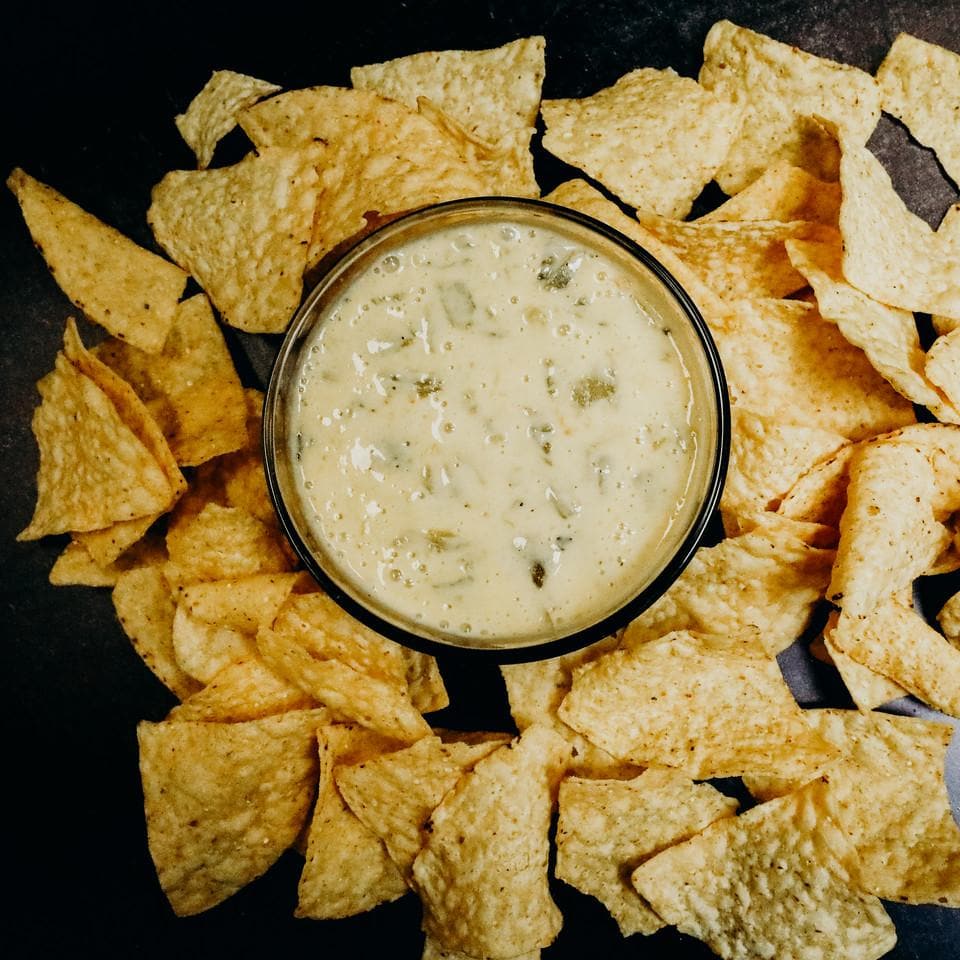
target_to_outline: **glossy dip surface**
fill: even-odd
[[[688,529],[703,485],[702,416],[695,411],[695,388],[677,337],[690,340],[657,305],[664,300],[658,279],[568,231],[502,216],[418,233],[380,253],[330,298],[300,348],[285,435],[302,519],[349,591],[370,599],[389,619],[477,645],[530,642],[583,629],[613,612],[649,582]]]

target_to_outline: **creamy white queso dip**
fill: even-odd
[[[346,289],[311,334],[302,356],[289,433],[299,488],[313,532],[350,579],[382,609],[454,637],[520,638],[573,632],[611,613],[657,573],[658,545],[681,512],[697,454],[691,383],[671,331],[642,308],[643,282],[600,254],[548,229],[499,221],[455,227],[416,238],[384,257]]]

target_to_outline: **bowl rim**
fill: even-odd
[[[389,220],[351,244],[317,279],[291,320],[272,367],[262,410],[261,444],[268,491],[282,529],[307,571],[336,603],[358,621],[383,636],[422,653],[447,656],[460,655],[506,663],[528,662],[552,658],[580,649],[617,632],[651,606],[677,580],[701,544],[722,495],[730,454],[730,409],[727,383],[718,348],[699,309],[675,277],[644,247],[615,228],[580,211],[538,199],[483,196],[434,203]],[[387,620],[339,586],[326,571],[300,535],[285,502],[276,465],[276,419],[279,412],[283,374],[316,302],[337,275],[390,232],[400,230],[409,222],[456,211],[502,207],[504,211],[525,207],[568,220],[617,244],[654,274],[674,300],[690,323],[705,357],[716,414],[716,434],[713,450],[714,461],[702,501],[684,537],[662,569],[645,587],[600,620],[559,637],[513,646],[484,646],[450,642],[423,636]]]

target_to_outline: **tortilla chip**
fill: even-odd
[[[183,138],[197,157],[198,167],[202,169],[209,166],[217,143],[235,127],[238,114],[264,97],[280,91],[281,87],[246,75],[227,70],[213,71],[209,80],[190,103],[185,113],[175,116],[175,123]]]
[[[814,522],[838,526],[846,503],[846,491],[850,461],[859,447],[854,443],[842,448],[830,458],[815,465],[802,476],[782,499],[778,511],[781,515],[798,520]]]
[[[546,129],[542,142],[544,148],[566,162],[585,171],[632,207],[674,218],[685,218],[695,200],[722,162],[739,131],[742,108],[704,89],[694,80],[667,69],[640,68],[625,75],[612,86],[583,99],[545,100],[541,107]]]
[[[935,151],[945,171],[956,185],[960,185],[960,130],[957,119],[960,108],[960,54],[901,32],[895,39],[877,73],[881,94],[883,110],[902,121],[916,140]]]
[[[104,327],[115,336],[151,353],[162,347],[173,321],[176,306],[186,284],[187,276],[177,266],[146,250],[72,203],[50,187],[37,181],[18,168],[7,178],[7,185],[17,198],[34,242],[42,253],[55,279],[68,298],[90,319]]]
[[[865,446],[851,463],[846,505],[840,523],[840,540],[828,592],[829,598],[851,616],[865,616],[886,597],[911,584],[938,556],[948,539],[944,528],[933,517],[932,506],[935,484],[932,468],[923,453],[904,444],[878,443]]]
[[[699,218],[699,222],[718,222],[768,220],[784,222],[801,221],[816,222],[836,227],[838,223],[840,199],[839,183],[821,180],[784,160],[778,160],[766,169],[757,180],[712,211]]]
[[[191,616],[185,607],[178,604],[173,622],[173,645],[177,663],[189,675],[204,684],[211,682],[218,672],[230,664],[256,654],[257,649],[253,636],[226,627],[206,623]]]
[[[946,212],[938,228],[937,234],[944,242],[952,247],[956,255],[960,257],[960,203],[955,203]],[[935,314],[931,318],[933,326],[938,335],[943,335],[960,326],[960,318],[952,318]]]
[[[724,528],[728,536],[735,536],[750,526],[748,518],[758,512],[777,509],[781,499],[811,466],[828,458],[847,443],[844,437],[836,433],[802,425],[781,423],[738,406],[733,410],[729,467],[721,501]]]
[[[652,934],[665,924],[640,898],[630,881],[630,875],[640,863],[666,848],[693,836],[721,817],[731,816],[737,809],[737,800],[727,797],[708,784],[696,784],[675,771],[651,768],[632,780],[597,780],[569,777],[560,786],[555,875],[577,889],[600,900],[615,918],[624,937],[637,933]]]
[[[944,635],[954,646],[960,647],[960,591],[949,597],[946,601],[937,615],[937,620]]]
[[[681,285],[704,313],[711,314],[723,310],[723,302],[672,249],[621,211],[617,205],[605,198],[598,190],[582,180],[571,180],[562,184],[542,199],[548,202],[580,211],[613,227],[653,255]]]
[[[407,882],[411,881],[414,860],[428,838],[425,826],[431,814],[444,797],[475,764],[501,745],[497,740],[477,743],[443,743],[438,736],[426,736],[407,748],[378,757],[338,767],[335,774],[337,787],[353,813],[382,840],[391,858]]]
[[[214,906],[266,871],[295,840],[309,812],[317,776],[315,731],[324,714],[303,710],[245,723],[229,724],[171,721],[139,724],[140,762],[150,851],[163,889],[177,916],[192,915]]]
[[[949,404],[935,410],[939,419],[960,424],[960,326],[952,331],[937,338],[928,350],[924,371],[928,380],[942,392]]]
[[[617,650],[576,670],[571,691],[558,709],[563,720],[615,756],[642,765],[675,766],[694,779],[740,775],[751,770],[783,773],[785,769],[816,771],[833,757],[834,752],[810,729],[789,690],[774,659],[758,648],[713,649],[697,636],[682,630],[629,649]]]
[[[170,711],[167,720],[233,723],[255,720],[289,711],[314,708],[318,705],[303,691],[275,674],[255,655],[228,664],[216,673],[207,685]]]
[[[960,256],[948,238],[932,231],[927,223],[909,211],[894,189],[889,176],[878,159],[867,148],[842,140],[841,183],[843,195],[840,213],[840,228],[843,239],[843,273],[848,282],[874,299],[907,310],[940,314],[960,320]]]
[[[483,180],[468,162],[468,143],[419,113],[370,92],[333,87],[318,87],[281,94],[244,112],[239,121],[259,150],[272,146],[302,149],[316,139],[328,145],[320,175],[320,190],[307,264],[314,267],[327,252],[365,227],[364,213],[375,211],[382,215],[406,211],[441,201],[484,194]]]
[[[707,316],[724,364],[732,405],[748,407],[753,413],[786,423],[800,424],[836,433],[853,440],[876,435],[916,421],[911,404],[892,389],[870,364],[861,351],[846,340],[835,325],[824,320],[813,306],[795,301],[755,300],[731,303],[725,313]]]
[[[243,391],[229,352],[206,297],[200,294],[180,303],[168,339],[159,353],[149,354],[116,340],[100,344],[93,353],[132,386],[161,428],[178,464],[196,465],[216,456],[239,449],[246,440],[246,418]]]
[[[637,212],[641,225],[673,250],[723,300],[736,300],[742,298],[782,298],[804,287],[807,283],[790,262],[783,243],[791,238],[829,243],[838,237],[835,229],[820,223],[765,221],[731,222],[703,221],[683,222]]]
[[[394,739],[409,743],[429,734],[429,727],[411,701],[406,676],[406,662],[399,646],[352,621],[342,620],[347,616],[321,593],[290,598],[278,615],[272,628],[262,627],[256,638],[260,653],[271,668],[338,713]]]
[[[839,831],[829,820],[821,784],[814,784],[786,797],[765,803],[737,817],[721,819],[690,840],[666,850],[637,868],[632,877],[637,890],[669,924],[706,942],[721,957],[843,956],[846,960],[876,960],[896,944],[896,931],[878,898],[857,891],[836,853],[849,849]]]
[[[914,403],[926,406],[936,413],[949,412],[949,408],[925,373],[925,360],[913,313],[877,302],[850,285],[843,278],[841,265],[842,252],[838,246],[789,240],[785,246],[792,263],[811,285],[816,295],[819,312],[824,319],[834,322],[847,340],[864,351],[871,364],[900,394]],[[960,413],[953,411],[952,418],[960,418]]]
[[[960,717],[960,649],[954,646],[912,609],[893,599],[877,604],[867,615],[857,617],[842,611],[832,636],[835,646],[858,662],[892,680],[922,701],[951,716]]]
[[[572,745],[572,756],[569,766],[570,771],[586,776],[617,779],[634,776],[641,771],[634,765],[620,761],[588,740],[558,718],[557,709],[570,689],[574,669],[581,664],[593,660],[616,646],[616,637],[609,637],[580,650],[556,658],[513,664],[504,664],[499,667],[506,686],[512,716],[519,732],[534,724],[548,726]]]
[[[815,606],[824,595],[835,555],[833,550],[814,547],[801,538],[799,529],[792,533],[787,530],[768,531],[759,526],[745,534],[697,551],[687,568],[665,594],[626,628],[623,641],[626,646],[641,644],[675,630],[689,630],[702,633],[718,632],[738,636],[751,626],[758,628],[765,648],[773,655],[790,646],[805,629]]]
[[[880,92],[874,79],[857,68],[829,61],[723,20],[712,25],[704,45],[704,62],[699,75],[700,84],[720,96],[744,107],[743,125],[715,179],[726,193],[737,193],[759,177],[764,170],[779,159],[806,170],[821,179],[836,180],[837,158],[836,144],[811,117],[824,117],[839,127],[853,143],[866,143],[880,116]]]
[[[465,127],[475,137],[493,145],[521,131],[526,132],[528,141],[536,122],[545,67],[544,57],[545,41],[541,35],[516,40],[493,49],[479,50],[453,50],[419,53],[385,62],[352,68],[350,78],[354,88],[371,91],[383,97],[401,102],[415,110],[419,96],[426,97]]]
[[[532,725],[514,743],[498,748],[462,777],[431,815],[427,830],[429,837],[413,864],[413,883],[424,905],[423,926],[426,933],[446,949],[458,950],[480,957],[510,957],[551,944],[563,921],[548,889],[549,822],[556,788],[570,754],[570,746],[548,729]]]
[[[407,893],[407,886],[377,835],[362,823],[347,806],[338,791],[334,778],[336,766],[371,760],[396,747],[394,741],[359,727],[327,725],[319,731],[320,758],[320,785],[309,831],[305,864],[300,879],[296,916],[317,919],[343,918],[367,911],[381,903],[394,900]]]
[[[196,516],[170,527],[167,536],[167,546],[170,558],[167,574],[176,585],[290,571],[292,565],[286,551],[274,531],[242,509],[235,507],[224,507],[211,501]]]
[[[175,497],[166,474],[148,447],[125,421],[106,393],[62,354],[57,355],[55,370],[40,382],[42,402],[34,412],[32,426],[40,451],[40,464],[37,476],[37,500],[31,524],[18,535],[17,540],[34,540],[50,534],[99,529],[120,521],[155,514],[168,508]]]
[[[105,566],[99,564],[79,541],[72,540],[58,557],[49,574],[49,582],[54,585],[114,586],[122,572],[140,567],[165,563],[166,553],[162,538],[152,536],[140,541],[114,561]]]
[[[187,586],[179,593],[178,602],[197,620],[254,635],[261,626],[269,626],[300,577],[298,573],[274,573],[217,581],[206,581]]]
[[[262,149],[230,167],[203,171],[172,171],[154,188],[148,218],[158,242],[170,256],[193,275],[218,309],[226,323],[248,332],[277,333],[284,331],[300,302],[307,244],[311,234],[319,186],[316,168],[322,152],[322,146],[305,146],[299,149]]]
[[[404,655],[406,662],[406,681],[412,705],[421,713],[429,713],[443,709],[451,703],[435,657],[410,649],[404,649]]]
[[[179,699],[184,700],[199,690],[201,685],[180,667],[174,650],[173,639],[173,627],[175,608],[168,583],[159,563],[129,570],[119,575],[112,594],[114,608],[120,625],[147,666]]]

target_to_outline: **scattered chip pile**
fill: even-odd
[[[555,876],[603,902],[626,937],[674,924],[724,957],[813,956],[882,957],[897,937],[879,899],[960,906],[960,837],[942,777],[949,725],[873,711],[907,692],[948,716],[960,717],[960,594],[945,604],[935,629],[913,609],[913,581],[960,568],[960,204],[935,231],[908,211],[866,143],[883,109],[902,120],[957,181],[960,56],[902,34],[875,78],[723,21],[708,33],[699,81],[644,67],[589,97],[540,102],[545,55],[543,38],[526,38],[491,51],[424,53],[352,70],[352,86],[292,90],[220,70],[176,121],[200,168],[169,173],[155,189],[148,219],[171,263],[130,241],[19,169],[7,181],[54,276],[76,309],[111,335],[88,350],[71,318],[33,419],[40,455],[36,512],[20,539],[70,533],[50,582],[112,587],[117,618],[145,663],[180,701],[164,720],[139,725],[148,842],[162,888],[179,916],[210,909],[267,870],[291,846],[304,855],[296,915],[320,920],[352,916],[414,891],[423,904],[424,958],[534,958],[557,937],[563,919],[549,892],[551,818],[557,809]],[[729,475],[721,506],[726,539],[699,552],[671,589],[620,635],[561,659],[502,668],[518,734],[437,730],[424,718],[449,702],[437,664],[353,622],[298,568],[268,499],[260,450],[261,394],[242,386],[217,319],[247,332],[282,333],[302,297],[304,274],[374,223],[432,202],[485,194],[539,196],[529,145],[539,111],[547,126],[542,146],[615,194],[634,216],[581,178],[564,183],[545,198],[607,222],[655,254],[693,296],[717,341],[729,382],[733,427]],[[834,607],[811,651],[835,664],[859,710],[801,710],[774,658],[801,638],[826,600]],[[209,169],[217,141],[239,123],[256,148],[236,165]],[[686,220],[695,198],[714,179],[731,198],[698,220]],[[705,779],[740,776],[759,803],[747,811]],[[924,350],[913,312],[931,313],[938,338]],[[181,300],[189,273],[205,292]]]

